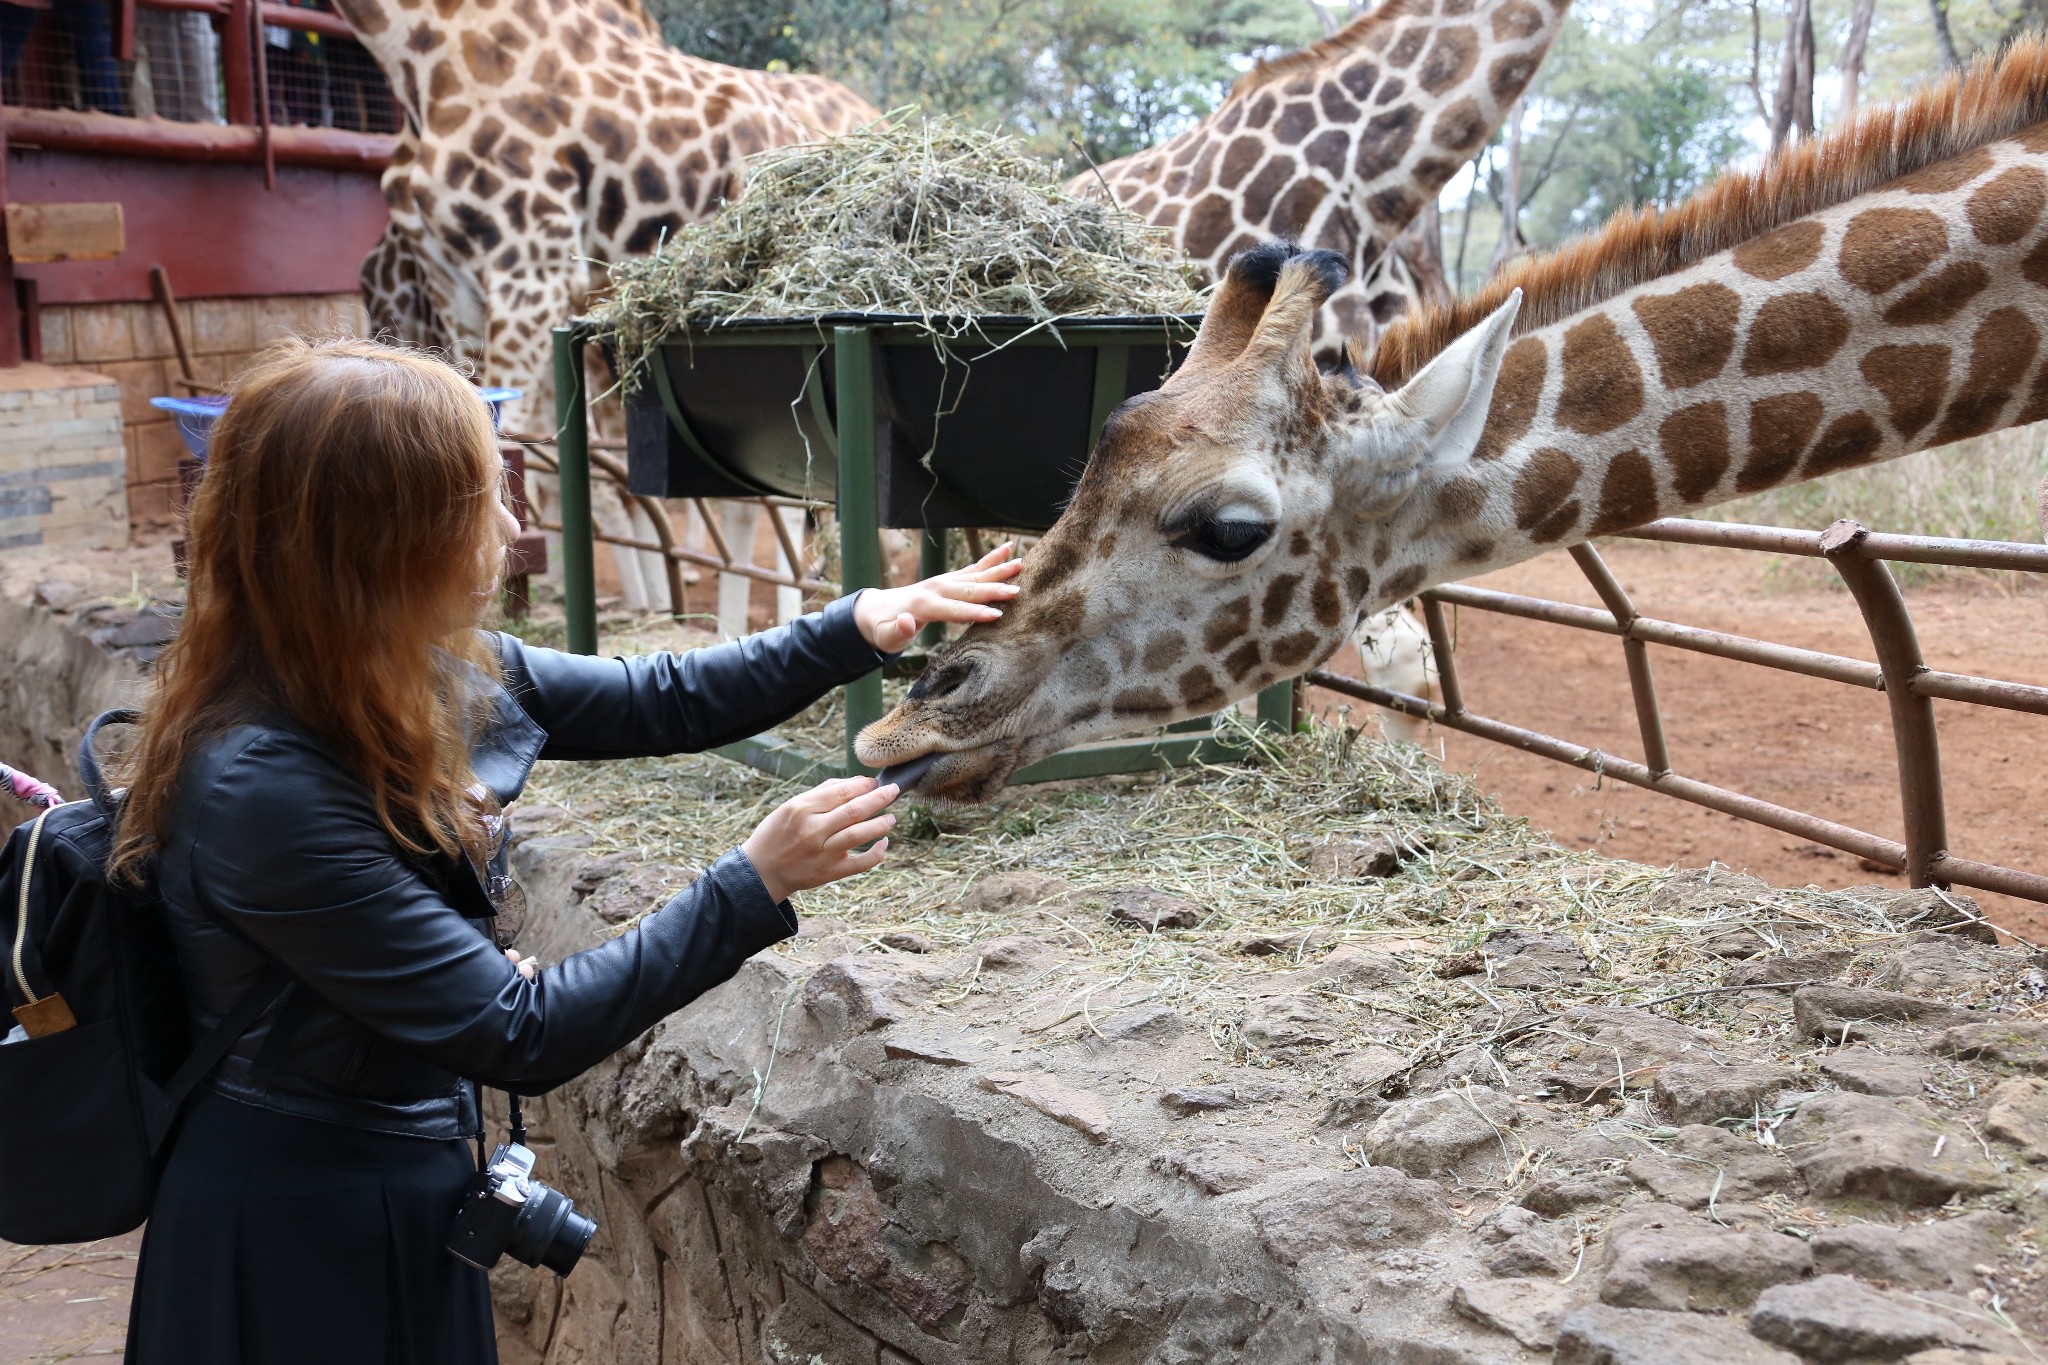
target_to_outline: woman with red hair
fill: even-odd
[[[793,798],[635,930],[540,971],[494,941],[495,894],[506,889],[505,814],[538,758],[595,759],[699,751],[767,728],[883,662],[927,622],[993,620],[1018,566],[1001,550],[971,569],[893,591],[868,590],[774,631],[700,652],[608,660],[567,655],[479,629],[515,534],[487,408],[455,370],[423,354],[353,339],[278,347],[237,383],[191,511],[188,603],[128,759],[114,875],[157,875],[200,1036],[258,992],[278,992],[180,1116],[146,1233],[129,1326],[130,1365],[470,1364],[496,1360],[486,1275],[444,1249],[476,1165],[481,1084],[532,1095],[568,1081],[735,972],[746,957],[795,932],[790,894],[875,867],[885,855],[895,789],[868,778],[834,780]]]

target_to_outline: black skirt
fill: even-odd
[[[468,1143],[380,1134],[288,1115],[202,1091],[191,1101],[174,1141],[141,1249],[128,1331],[127,1365],[496,1365],[488,1276],[448,1254],[444,1242],[476,1163]]]

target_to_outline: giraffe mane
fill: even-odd
[[[1473,294],[1394,323],[1380,338],[1370,373],[1388,389],[1402,383],[1521,288],[1524,295],[1514,334],[1537,330],[1812,214],[1846,202],[1912,172],[2001,140],[2048,118],[2048,39],[2031,37],[1930,84],[1906,100],[1872,107],[1841,128],[1786,148],[1755,169],[1725,174],[1675,208],[1623,210],[1594,232],[1512,263]]]
[[[1236,99],[1281,78],[1305,69],[1318,68],[1327,62],[1349,54],[1358,48],[1373,30],[1390,25],[1410,11],[1410,0],[1385,0],[1382,4],[1350,20],[1329,35],[1297,50],[1259,61],[1233,85],[1229,98]]]

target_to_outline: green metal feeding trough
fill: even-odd
[[[801,319],[738,319],[699,329],[665,343],[648,363],[649,373],[625,401],[631,491],[658,497],[803,497],[834,503],[840,525],[842,588],[848,592],[882,583],[878,531],[884,527],[920,530],[924,574],[944,572],[943,528],[1048,529],[1070,496],[1110,412],[1125,399],[1155,388],[1192,343],[1200,318],[1165,315],[1060,320],[982,317],[940,342],[923,319],[899,315],[837,314]],[[596,652],[592,551],[590,527],[584,351],[596,329],[580,321],[554,331],[565,589],[571,650]],[[1163,768],[1241,752],[1215,738],[1206,719],[1067,751],[1021,770],[1012,780],[1026,782]],[[725,747],[721,753],[785,775],[864,771],[851,747],[858,730],[884,713],[881,672],[846,687],[846,747],[839,757],[812,753],[771,735]],[[1292,712],[1291,683],[1259,694],[1259,720],[1284,728]]]

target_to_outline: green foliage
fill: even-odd
[[[1018,133],[1036,153],[1077,162],[1076,142],[1098,163],[1149,147],[1206,114],[1221,100],[1249,55],[1308,42],[1319,32],[1307,7],[1289,0],[977,0],[792,0],[761,6],[745,0],[652,0],[650,7],[671,43],[697,55],[743,67],[814,71],[842,80],[882,109],[907,104]]]

